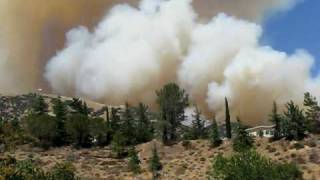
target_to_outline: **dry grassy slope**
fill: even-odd
[[[215,149],[210,148],[208,141],[204,140],[191,141],[191,146],[188,148],[183,147],[181,143],[171,146],[164,146],[160,143],[155,141],[139,145],[135,148],[139,151],[139,156],[142,161],[142,173],[136,177],[127,170],[127,160],[114,159],[109,148],[100,148],[76,150],[69,147],[57,149],[52,149],[48,151],[42,151],[25,146],[11,152],[5,154],[10,154],[20,159],[24,159],[30,156],[35,157],[43,167],[50,168],[57,162],[68,160],[72,161],[77,168],[78,175],[85,179],[116,179],[121,179],[125,180],[136,179],[147,180],[151,179],[151,175],[148,171],[148,166],[147,161],[151,155],[151,149],[155,143],[158,148],[164,168],[161,172],[161,179],[170,180],[174,180],[178,179],[185,180],[203,180],[207,179],[207,173],[211,165],[212,158],[219,153],[223,153],[229,156],[232,152],[230,142],[225,141],[223,145]],[[320,175],[320,148],[319,137],[311,137],[299,143],[304,144],[303,148],[298,150],[293,147],[293,142],[281,141],[269,143],[267,139],[262,139],[258,138],[256,142],[257,150],[266,156],[278,161],[292,161],[297,162],[303,171],[305,179],[319,179]]]

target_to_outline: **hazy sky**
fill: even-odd
[[[272,46],[273,48],[290,53],[294,52],[298,48],[302,48],[307,50],[315,57],[316,61],[316,65],[313,69],[313,73],[320,72],[320,11],[320,0],[306,0],[301,3],[291,10],[286,12],[283,12],[271,17],[265,22],[264,35],[263,41]]]

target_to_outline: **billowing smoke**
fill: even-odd
[[[75,26],[83,25],[90,29],[94,27],[108,10],[109,8],[118,3],[129,3],[132,5],[137,5],[139,0],[0,0],[0,49],[1,56],[0,63],[0,93],[20,93],[36,89],[40,87],[46,89],[47,83],[42,79],[43,67],[49,58],[53,56],[57,50],[62,48],[65,42],[65,33]],[[298,0],[201,0],[194,0],[193,4],[197,12],[201,15],[201,19],[208,19],[220,12],[224,12],[228,14],[247,19],[257,21],[261,20],[266,11],[284,10],[289,8],[295,4]]]
[[[219,118],[223,117],[224,109],[224,97],[228,97],[233,117],[240,116],[245,123],[256,124],[265,122],[273,101],[282,104],[291,99],[301,102],[304,91],[318,92],[320,85],[317,81],[318,78],[311,78],[310,71],[314,60],[312,56],[303,50],[298,50],[293,54],[287,54],[273,49],[267,46],[262,46],[259,42],[262,32],[262,28],[259,24],[240,18],[220,13],[205,23],[193,8],[191,0],[173,0],[169,1],[157,0],[146,0],[141,2],[138,8],[127,5],[119,5],[114,7],[96,27],[93,31],[83,26],[71,30],[67,35],[65,48],[50,60],[46,67],[45,76],[54,90],[60,93],[81,96],[111,104],[122,104],[126,101],[133,103],[142,101],[151,105],[155,99],[155,91],[168,82],[178,82],[190,95],[192,100],[201,107],[204,112],[213,113]],[[294,1],[258,1],[262,4],[270,2],[269,6],[256,6],[265,10],[271,6],[280,9],[290,8]],[[232,9],[231,3],[225,3],[227,7]],[[281,6],[276,6],[275,2],[279,2]],[[231,14],[239,12],[235,10]]]
[[[92,28],[101,18],[109,8],[114,4],[113,0],[23,0],[0,0],[0,42],[1,52],[5,50],[5,55],[1,55],[0,64],[0,93],[19,93],[33,90],[41,86],[46,86],[42,79],[43,67],[48,59],[54,55],[57,50],[63,48],[65,33],[72,28],[81,24]],[[125,0],[117,0],[117,2],[125,2]]]

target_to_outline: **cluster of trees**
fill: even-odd
[[[92,145],[105,146],[111,144],[120,157],[125,146],[130,146],[149,141],[153,138],[153,126],[149,118],[148,107],[141,103],[140,103],[138,107],[131,107],[127,103],[123,111],[119,108],[111,108],[111,112],[109,112],[109,108],[106,106],[106,119],[91,116],[91,110],[87,107],[86,103],[74,98],[73,100],[64,102],[59,98],[52,100],[52,109],[53,115],[49,115],[48,106],[42,96],[37,96],[30,115],[26,119],[26,128],[31,135],[38,139],[39,142],[42,147],[47,148],[51,146],[60,146],[73,144],[77,147],[91,147]]]
[[[308,91],[304,96],[304,109],[301,108],[296,104],[292,101],[288,102],[285,107],[285,111],[282,114],[278,112],[278,108],[276,103],[274,103],[272,112],[270,116],[270,120],[274,125],[274,135],[273,139],[278,140],[282,138],[285,138],[289,140],[300,140],[305,137],[307,133],[311,133],[318,134],[320,133],[320,108],[317,101],[315,97],[313,97]]]
[[[63,163],[59,163],[54,166],[50,171],[46,171],[41,168],[33,159],[26,159],[28,160],[19,161],[12,157],[8,156],[9,157],[0,158],[0,179],[9,180],[35,180],[33,179],[40,180],[75,180],[79,179],[75,174],[75,167],[71,164],[67,162]]]

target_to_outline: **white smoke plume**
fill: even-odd
[[[48,62],[45,76],[54,90],[60,93],[87,97],[110,104],[122,104],[126,101],[133,103],[141,101],[152,105],[155,100],[155,91],[168,82],[178,82],[190,95],[192,100],[201,107],[203,111],[215,114],[220,120],[223,116],[224,110],[224,97],[228,97],[233,117],[240,116],[245,123],[252,124],[258,124],[265,122],[274,100],[281,104],[292,99],[301,102],[304,91],[319,92],[320,85],[316,78],[311,78],[310,72],[314,59],[307,51],[299,50],[291,55],[275,50],[270,47],[260,45],[259,41],[262,33],[262,28],[258,24],[223,14],[219,14],[206,23],[200,23],[198,15],[193,8],[191,0],[173,0],[169,1],[153,0],[146,0],[141,2],[139,9],[128,5],[119,5],[114,7],[91,33],[86,27],[79,27],[72,30],[67,34],[66,47]]]

